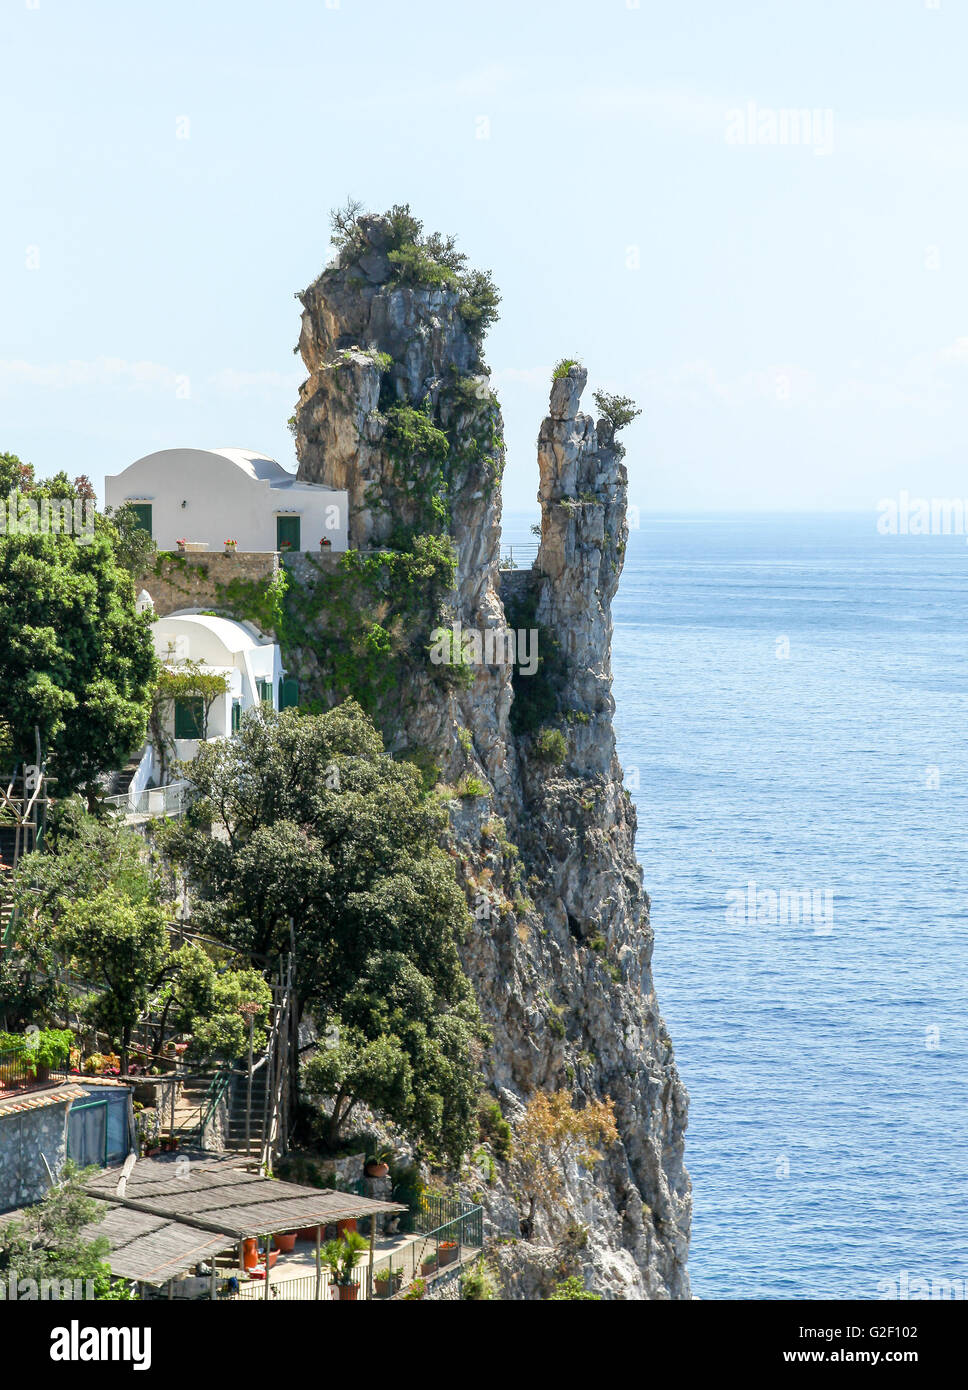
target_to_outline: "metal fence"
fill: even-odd
[[[152,818],[183,815],[187,805],[189,783],[184,780],[171,783],[163,787],[146,789],[139,792],[130,792],[104,798],[104,805],[119,814]]]
[[[51,1068],[38,1063],[27,1050],[0,1050],[0,1095],[48,1085],[65,1079],[67,1074],[62,1068]]]
[[[483,1243],[483,1212],[480,1206],[468,1207],[458,1198],[435,1197],[440,1207],[457,1209],[457,1214],[439,1226],[419,1232],[407,1244],[376,1259],[371,1272],[367,1256],[354,1269],[352,1279],[357,1290],[356,1301],[387,1300],[403,1296],[416,1280],[432,1281],[449,1267],[477,1254]],[[288,1279],[270,1277],[268,1300],[305,1301],[337,1298],[339,1290],[332,1284],[330,1272],[323,1267],[318,1281],[315,1273]],[[265,1281],[259,1280],[242,1284],[237,1291],[223,1296],[232,1301],[267,1300]]]

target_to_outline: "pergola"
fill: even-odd
[[[139,1160],[127,1173],[121,1168],[101,1170],[84,1185],[87,1193],[108,1207],[103,1221],[90,1226],[85,1234],[106,1236],[111,1246],[111,1272],[158,1286],[194,1267],[200,1260],[238,1245],[240,1266],[243,1270],[243,1241],[262,1237],[266,1240],[265,1298],[270,1296],[269,1236],[309,1228],[316,1229],[316,1297],[320,1296],[322,1273],[320,1254],[321,1228],[330,1223],[408,1210],[404,1205],[333,1190],[323,1190],[273,1179],[237,1167],[238,1156],[179,1153]],[[375,1222],[370,1223],[370,1263],[373,1267]],[[212,1263],[212,1293],[215,1297],[215,1272]]]

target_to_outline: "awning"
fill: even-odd
[[[235,1241],[227,1234],[210,1232],[179,1222],[170,1221],[114,1203],[98,1201],[98,1205],[104,1212],[103,1219],[92,1223],[82,1231],[83,1238],[90,1241],[105,1236],[110,1246],[108,1261],[113,1276],[159,1285],[192,1269],[199,1262],[233,1246]]]
[[[408,1209],[400,1203],[376,1200],[351,1193],[321,1189],[270,1179],[237,1167],[239,1156],[178,1153],[137,1161],[121,1193],[117,1192],[121,1168],[106,1169],[95,1175],[85,1184],[88,1194],[157,1217],[228,1236],[228,1241],[293,1230],[379,1214],[404,1212]]]

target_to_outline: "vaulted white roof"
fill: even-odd
[[[271,644],[271,640],[267,638],[260,639],[252,633],[248,626],[234,620],[200,613],[176,613],[159,618],[154,626],[156,649],[164,643],[167,634],[174,636],[194,630],[203,629],[211,634],[228,652],[235,653],[259,648]]]

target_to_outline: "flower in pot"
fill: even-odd
[[[384,1269],[375,1274],[374,1280],[377,1296],[381,1298],[387,1298],[392,1296],[401,1288],[403,1277],[403,1267],[396,1269]]]
[[[418,1278],[413,1280],[408,1290],[403,1296],[405,1300],[412,1301],[422,1300],[426,1292],[426,1284],[423,1278]]]
[[[438,1250],[438,1258],[440,1266],[442,1267],[456,1260],[458,1253],[458,1245],[456,1241],[439,1241]]]
[[[393,1154],[392,1148],[384,1146],[379,1146],[366,1158],[364,1171],[367,1177],[374,1178],[385,1177],[389,1172],[389,1160]]]
[[[346,1231],[339,1238],[326,1242],[321,1251],[322,1261],[329,1270],[334,1284],[337,1288],[339,1301],[356,1301],[358,1294],[358,1287],[353,1281],[353,1272],[367,1247],[367,1241],[356,1231]]]
[[[320,548],[323,550],[330,548],[332,543],[330,539],[325,537],[320,540]]]
[[[177,547],[180,552],[184,552],[187,546],[187,538],[178,538],[176,542]]]
[[[224,553],[227,554],[234,554],[237,546],[237,541],[234,539],[227,539],[223,541]]]

